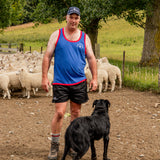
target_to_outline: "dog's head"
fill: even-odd
[[[108,114],[108,108],[110,107],[110,103],[109,100],[105,99],[107,100],[101,99],[97,100],[96,99],[93,103],[92,107],[95,107],[96,110],[100,110],[98,109],[103,110],[107,111]]]

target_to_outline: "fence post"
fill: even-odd
[[[159,68],[158,81],[158,88],[160,88],[160,52],[159,54]]]
[[[11,48],[11,43],[9,43],[8,46],[8,48]],[[10,51],[9,51],[7,52],[12,52]]]
[[[0,43],[0,47],[1,49],[1,44]],[[0,51],[1,52],[3,50],[0,50]]]
[[[19,48],[20,52],[22,51],[23,53],[23,43],[20,43],[20,50]]]
[[[31,45],[30,47],[30,54],[31,52]]]
[[[100,58],[100,44],[95,44],[95,56],[96,58]]]
[[[41,53],[42,55],[43,48],[42,46],[41,49]]]
[[[123,66],[122,71],[122,83],[124,80],[124,76],[125,64],[125,51],[123,51],[123,64],[122,68]]]

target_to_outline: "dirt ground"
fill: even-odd
[[[160,106],[155,107],[155,103],[160,102],[160,96],[149,92],[140,92],[125,88],[111,92],[106,92],[99,95],[97,92],[89,93],[89,101],[82,106],[81,116],[91,115],[92,111],[92,104],[95,99],[107,99],[111,102],[111,106],[109,110],[110,120],[111,123],[110,138],[108,153],[108,157],[112,160],[160,160]],[[21,98],[21,93],[17,92],[13,94],[11,100],[7,99],[3,100],[0,94],[0,160],[47,160],[48,153],[50,146],[50,125],[54,111],[54,105],[51,101],[52,97],[46,97],[44,92],[42,91],[35,96],[31,96],[31,99]],[[63,125],[60,142],[59,160],[61,159],[64,147],[64,134],[67,126],[69,125],[70,117],[66,114]],[[95,145],[97,149],[98,160],[103,160],[103,143],[101,139],[100,141],[96,141]],[[82,159],[83,160],[90,160],[90,148]],[[69,113],[69,104],[66,113]],[[72,159],[67,156],[67,160]]]

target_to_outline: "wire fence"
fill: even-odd
[[[115,65],[119,67],[121,69],[122,73],[122,77],[123,85],[129,86],[135,88],[142,90],[152,90],[158,92],[160,91],[160,58],[159,61],[159,66],[151,66],[141,67],[137,64],[140,62],[140,57],[132,57],[126,56],[125,51],[124,51],[121,57],[110,57],[110,63]]]

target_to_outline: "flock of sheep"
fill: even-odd
[[[16,90],[21,90],[22,92],[22,96],[25,97],[30,98],[30,93],[32,90],[34,95],[35,95],[41,87],[42,75],[42,64],[43,54],[41,54],[36,51],[32,52],[34,53],[24,53],[20,52],[13,54],[0,54],[0,91],[2,94],[4,100],[7,96],[9,100],[10,98],[11,100],[11,93],[15,91]],[[98,79],[98,89],[100,94],[102,91],[107,91],[109,82],[111,85],[111,91],[114,91],[115,89],[116,80],[118,79],[119,87],[120,89],[122,86],[121,73],[120,69],[116,66],[109,63],[107,58],[105,57],[98,59],[97,58]],[[54,58],[53,58],[51,62],[51,66],[48,73],[48,77],[51,83],[52,83],[54,74],[53,72]],[[89,69],[88,64],[86,64],[85,71],[85,72],[87,79],[87,80],[88,85],[91,79],[91,73]],[[48,94],[47,92],[47,96],[52,96],[52,88],[50,88]],[[88,90],[89,92],[89,87]]]

